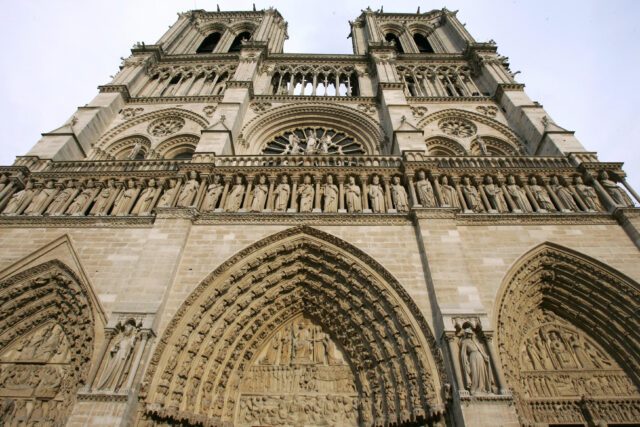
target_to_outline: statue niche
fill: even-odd
[[[235,424],[239,426],[262,425],[304,425],[313,426],[336,425],[358,425],[358,394],[353,373],[340,347],[322,327],[308,316],[301,314],[296,316],[281,327],[269,338],[254,358],[253,362],[244,376],[240,384],[239,408]]]

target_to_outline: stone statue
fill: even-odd
[[[262,212],[264,208],[266,199],[268,194],[268,187],[266,183],[266,175],[260,175],[258,180],[258,184],[255,185],[252,194],[253,196],[250,209],[251,212]]]
[[[320,146],[318,150],[320,154],[329,154],[329,147],[333,145],[333,144],[331,136],[327,134],[320,140]]]
[[[245,186],[242,183],[242,178],[239,174],[235,178],[235,183],[230,192],[228,198],[226,212],[237,212],[241,208],[245,190]]]
[[[392,178],[391,192],[392,200],[396,210],[399,212],[409,212],[409,206],[407,194],[405,189],[403,185],[401,184],[399,175]]]
[[[557,176],[553,176],[551,179],[551,187],[558,197],[558,198],[563,205],[565,209],[578,212],[580,210],[570,190],[566,187],[560,184]]]
[[[288,148],[283,154],[299,155],[302,151],[300,146],[299,145],[300,140],[296,134],[294,133],[293,133],[288,136],[289,144]]]
[[[293,345],[294,355],[293,359],[297,361],[313,361],[313,343],[311,334],[311,330],[303,318],[300,322],[294,334],[294,338]]]
[[[69,206],[65,213],[68,215],[84,215],[84,209],[89,201],[93,196],[94,190],[95,188],[93,179],[89,179],[86,188],[80,192]]]
[[[534,212],[531,206],[523,189],[517,184],[513,175],[509,175],[507,179],[507,184],[506,188],[514,203],[516,208],[525,213]]]
[[[385,205],[384,192],[380,183],[380,179],[378,175],[374,175],[372,178],[372,182],[368,189],[370,200],[370,204],[371,208],[374,213],[385,213]]]
[[[22,205],[28,201],[35,191],[33,188],[33,181],[29,181],[25,184],[25,188],[13,194],[3,212],[4,215],[13,215],[17,214]]]
[[[420,203],[424,207],[436,207],[436,201],[433,189],[431,182],[427,179],[424,171],[418,171],[418,180],[416,183],[417,193]]]
[[[307,141],[306,145],[305,154],[310,155],[315,154],[316,152],[316,145],[317,141],[315,133],[312,129],[307,132]]]
[[[492,393],[492,377],[489,358],[474,338],[474,331],[470,328],[465,328],[463,337],[460,343],[460,363],[465,384],[465,388],[469,390],[472,395],[480,393]]]
[[[199,185],[197,178],[197,172],[192,170],[189,174],[189,180],[185,184],[178,198],[177,207],[190,207],[193,203],[198,191]]]
[[[311,183],[311,177],[308,175],[304,175],[303,182],[298,189],[298,195],[300,196],[299,211],[302,212],[311,212],[313,208],[314,195],[315,193],[313,186]]]
[[[338,209],[338,203],[339,191],[338,187],[334,184],[332,175],[327,175],[325,185],[321,189],[322,193],[324,196],[324,212],[335,213]]]
[[[460,208],[460,204],[457,193],[456,189],[452,186],[448,184],[448,178],[443,175],[441,183],[441,192],[443,200],[444,205],[457,208]]]
[[[172,202],[174,198],[175,194],[178,189],[177,182],[174,178],[169,181],[169,187],[163,194],[160,198],[157,204],[157,207],[171,207]]]
[[[76,191],[76,184],[73,180],[69,180],[67,186],[61,191],[57,194],[55,198],[45,211],[45,215],[60,215],[63,213],[62,210],[67,202],[70,198]]]
[[[127,186],[125,190],[119,195],[114,204],[114,207],[112,211],[112,215],[128,215],[131,208],[135,200],[136,196],[138,192],[135,181],[131,179],[127,181]]]
[[[132,211],[132,215],[149,215],[153,207],[153,202],[155,198],[157,189],[155,179],[149,179],[147,187],[142,191]]]
[[[27,207],[24,211],[24,215],[37,215],[44,209],[45,205],[50,198],[56,191],[53,181],[49,180],[45,185],[45,187],[37,194],[35,196]]]
[[[274,211],[279,212],[286,212],[287,208],[291,191],[287,176],[283,175],[280,182],[276,188],[275,191],[276,196],[275,201]]]
[[[509,210],[501,187],[493,183],[493,179],[490,175],[485,178],[485,183],[484,190],[490,205],[498,212],[508,212]]]
[[[475,186],[472,185],[469,176],[464,176],[463,181],[462,192],[467,202],[468,208],[474,212],[483,212],[484,210],[482,200],[479,193]]]
[[[556,363],[558,368],[567,369],[571,369],[577,367],[570,351],[566,344],[561,337],[558,331],[552,330],[548,334],[548,340],[549,348],[554,357]]]
[[[578,194],[582,199],[589,210],[594,211],[599,211],[603,209],[600,203],[597,195],[594,189],[589,186],[584,184],[582,179],[580,176],[576,176],[574,179],[576,190]]]
[[[355,179],[353,176],[349,176],[347,185],[345,187],[346,201],[347,209],[349,213],[362,212],[361,191],[360,187],[355,183]]]
[[[529,187],[534,198],[538,203],[541,209],[551,212],[556,211],[556,209],[546,189],[538,184],[537,179],[534,175],[530,179],[530,187]]]
[[[114,179],[109,179],[105,188],[102,189],[95,199],[94,203],[90,211],[89,215],[106,215],[112,197],[114,197],[117,191],[115,187],[115,183]]]
[[[212,183],[208,185],[206,194],[201,208],[202,212],[207,212],[214,211],[222,194],[224,187],[221,183],[221,179],[220,175],[215,175]]]
[[[114,389],[118,387],[121,375],[126,371],[127,363],[132,355],[135,345],[137,330],[133,322],[127,322],[124,326],[123,330],[113,341],[108,352],[105,356],[106,360],[100,378],[97,383],[97,389]]]
[[[126,160],[132,160],[136,158],[142,147],[142,141],[138,139],[130,152],[127,157]]]
[[[613,181],[609,179],[609,176],[606,171],[602,171],[600,175],[600,182],[603,187],[612,198],[616,205],[624,207],[633,207],[634,203],[628,195],[625,190],[621,188]]]

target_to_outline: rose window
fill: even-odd
[[[339,131],[317,127],[307,127],[286,131],[275,137],[272,141],[268,142],[262,152],[262,154],[269,155],[276,155],[280,154],[293,155],[362,155],[366,153],[362,144],[346,133]]]
[[[439,128],[446,134],[458,137],[469,137],[475,134],[477,130],[476,126],[470,121],[462,119],[443,119],[438,123]]]
[[[162,137],[170,135],[175,133],[179,131],[185,124],[184,118],[176,117],[167,117],[153,121],[149,126],[148,129],[149,134],[158,137]]]

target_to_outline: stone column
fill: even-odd
[[[390,184],[390,179],[387,175],[382,177],[385,191],[385,195],[387,210],[388,213],[395,213],[396,211],[393,206],[392,199],[390,191],[389,182]]]
[[[585,184],[592,180],[594,188],[605,206],[606,210],[613,211],[618,207],[609,194],[602,186],[599,181],[592,176],[590,172],[586,172],[585,175],[585,181],[584,179]]]
[[[269,212],[273,211],[274,195],[274,189],[275,183],[277,179],[277,176],[273,175],[269,175],[268,178],[269,183],[269,187],[266,207],[264,211]]]
[[[222,194],[222,199],[220,203],[219,208],[215,209],[215,212],[222,212],[224,211],[226,206],[227,198],[229,191],[230,181],[231,183],[232,177],[230,176],[223,176],[224,186]]]
[[[493,338],[492,334],[486,333],[485,337],[487,348],[491,362],[493,372],[495,373],[496,380],[498,384],[499,393],[502,395],[508,394],[508,390],[500,364],[497,355],[493,346]]]
[[[368,176],[363,174],[359,176],[360,180],[362,184],[362,199],[363,213],[370,213],[372,212],[370,208],[369,209],[368,192],[368,188],[367,184]]]
[[[297,212],[297,196],[298,198],[297,191],[297,185],[299,180],[299,176],[297,175],[292,175],[291,179],[292,181],[292,185],[291,198],[290,207],[287,212]]]
[[[339,208],[337,212],[342,213],[346,212],[344,204],[345,194],[344,190],[344,186],[345,176],[343,175],[337,175],[337,179],[339,188]]]
[[[247,183],[246,192],[242,209],[237,210],[240,212],[244,212],[248,211],[250,206],[251,200],[251,193],[253,182],[255,178],[254,176],[249,175],[246,177]]]
[[[417,197],[415,190],[415,184],[413,180],[415,174],[411,173],[406,173],[405,176],[406,181],[409,188],[409,194],[411,205],[411,209],[418,207],[422,207],[418,200]]]
[[[439,207],[443,207],[444,203],[441,192],[439,178],[439,174],[430,174],[433,178],[433,186],[436,199],[438,208]]]
[[[321,205],[321,198],[320,185],[322,177],[318,174],[315,174],[313,177],[315,184],[315,203],[314,207],[313,212],[318,212],[316,213],[322,212]],[[315,77],[314,75],[314,79],[315,81]]]
[[[453,369],[457,385],[458,392],[459,391],[465,390],[463,381],[459,365],[457,359],[459,359],[458,354],[457,347],[455,341],[455,333],[451,332],[445,332],[442,338],[446,341],[449,354],[451,358],[451,365]]]

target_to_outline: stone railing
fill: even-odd
[[[30,172],[28,167],[0,168],[0,211],[3,216],[150,216],[159,208],[194,208],[202,212],[226,212],[349,213],[368,214],[401,213],[420,208],[457,208],[463,213],[570,213],[610,211],[618,207],[631,207],[635,204],[617,181],[621,183],[638,199],[626,182],[622,171],[612,170],[613,164],[589,164],[589,170],[571,165],[566,157],[431,157],[417,152],[405,152],[403,156],[216,156],[209,154],[209,163],[197,158],[190,160],[149,160],[50,162],[38,172]]]

